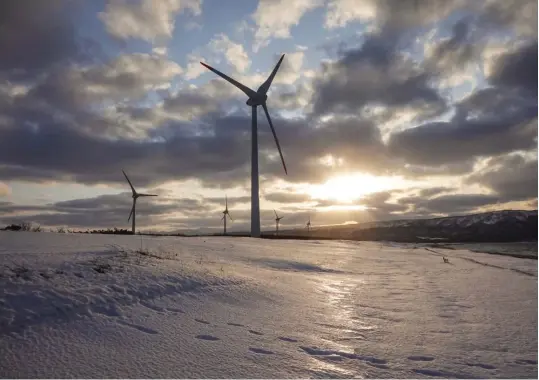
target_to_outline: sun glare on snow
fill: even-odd
[[[309,191],[311,197],[316,199],[333,200],[348,203],[359,199],[366,195],[391,189],[402,188],[406,182],[399,177],[384,177],[358,173],[356,174],[345,175],[334,177],[322,184],[318,185],[313,185]]]

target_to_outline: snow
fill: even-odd
[[[291,377],[460,378],[537,378],[537,261],[465,251],[368,242],[269,240],[242,238],[154,238],[131,236],[6,232],[0,234],[0,373],[6,378],[287,378]],[[451,263],[444,264],[441,255],[448,257]]]

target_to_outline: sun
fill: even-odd
[[[312,198],[317,199],[332,200],[344,203],[350,203],[359,199],[365,195],[378,192],[402,187],[405,182],[401,177],[394,177],[374,176],[369,174],[355,173],[356,174],[343,175],[334,177],[322,184],[318,185],[311,185],[309,192]]]

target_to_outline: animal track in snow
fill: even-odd
[[[117,323],[137,330],[148,334],[158,334],[159,332],[150,328],[135,324],[130,323],[123,321],[118,321]]]
[[[221,339],[219,338],[211,335],[201,334],[200,335],[196,335],[196,338],[202,340],[213,341],[217,341]]]
[[[252,352],[260,354],[274,354],[274,352],[267,350],[259,348],[249,347],[249,350]]]
[[[204,324],[210,324],[210,322],[200,319],[195,318],[194,320],[197,322]]]
[[[183,310],[175,308],[169,308],[171,307],[167,308],[164,310],[175,313],[179,313],[184,314],[185,312]]]
[[[473,367],[479,367],[484,369],[491,370],[496,369],[496,367],[492,365],[480,363],[466,363],[466,365]]]
[[[249,333],[257,335],[264,335],[263,333],[255,330],[249,330],[248,329]]]
[[[379,359],[371,356],[367,356],[359,355],[355,353],[351,353],[334,350],[328,350],[320,349],[316,347],[299,346],[303,351],[312,356],[329,357],[333,360],[341,360],[339,359],[334,359],[335,356],[338,356],[342,358],[359,360],[378,365],[383,365],[387,364],[387,361],[383,359]]]
[[[522,365],[537,365],[537,361],[536,360],[522,359],[519,359],[515,360],[515,363]]]
[[[227,324],[227,325],[239,327],[244,327],[244,325],[239,323],[230,322],[228,323]]]
[[[283,341],[290,342],[294,343],[298,341],[297,339],[286,337],[278,337],[278,339]]]
[[[153,305],[149,303],[144,301],[140,301],[139,303],[143,306],[147,308],[160,313],[164,312],[165,309],[155,305]]]
[[[433,361],[434,359],[434,357],[428,356],[417,355],[413,355],[411,356],[410,356],[406,359],[413,361]]]

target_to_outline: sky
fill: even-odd
[[[132,195],[121,170],[125,170],[138,191],[159,194],[137,201],[137,229],[143,231],[220,231],[225,194],[233,221],[227,226],[231,232],[250,229],[250,110],[243,93],[199,64],[205,62],[256,90],[270,73],[282,53],[286,56],[268,94],[268,106],[289,172],[285,175],[264,111],[258,110],[261,222],[263,229],[274,229],[274,208],[282,217],[281,228],[303,227],[310,215],[312,226],[383,220],[446,216],[504,209],[537,209],[537,1],[517,0],[239,0],[229,1],[197,0],[48,0],[8,0],[0,2],[0,169],[0,224],[31,222],[46,227],[66,226],[79,231],[91,228],[127,228]]]

